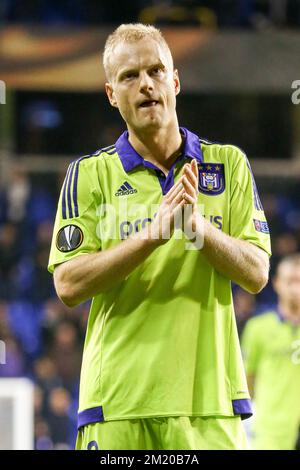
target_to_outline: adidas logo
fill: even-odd
[[[125,181],[120,188],[119,188],[115,194],[115,196],[122,196],[129,195],[135,193],[137,193],[137,190],[132,187],[127,181]]]

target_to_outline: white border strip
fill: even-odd
[[[34,434],[34,409],[33,405],[34,395],[34,387],[32,382],[25,378],[7,379],[0,379],[0,398],[9,398],[13,399],[13,448],[10,450],[33,450]]]

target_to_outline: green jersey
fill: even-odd
[[[230,280],[217,272],[199,250],[187,249],[187,239],[173,235],[168,242],[159,247],[124,280],[105,292],[94,297],[89,316],[82,363],[79,411],[79,427],[93,422],[161,416],[216,416],[251,415],[251,408],[235,321]],[[69,167],[59,201],[48,268],[52,273],[56,265],[79,255],[109,249],[151,222],[163,197],[178,179],[184,164],[194,158],[198,161],[199,177],[199,203],[203,208],[203,214],[215,227],[232,236],[255,244],[270,254],[270,243],[268,227],[247,158],[237,147],[211,143],[200,138],[186,129],[180,128],[185,140],[182,154],[176,159],[167,176],[153,164],[145,160],[133,149],[128,140],[128,133],[124,132],[114,145],[73,162]]]
[[[255,419],[253,425],[254,433],[265,440],[270,436],[287,435],[291,437],[290,449],[295,443],[300,422],[300,326],[295,326],[286,320],[276,311],[269,311],[250,320],[245,328],[242,339],[242,346],[247,374],[255,376]]]

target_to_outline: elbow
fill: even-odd
[[[257,294],[261,292],[267,284],[268,283],[269,275],[269,270],[264,268],[259,270],[256,274],[256,275],[251,281],[247,287],[248,292],[252,294]]]
[[[59,295],[58,293],[58,295],[60,299],[64,304],[65,305],[70,308],[74,308],[75,307],[81,303],[81,301],[67,294],[63,295],[64,294]]]
[[[68,284],[62,284],[64,283],[56,285],[55,286],[57,295],[64,305],[65,305],[70,308],[72,308],[76,306],[80,303],[72,291],[72,290]]]
[[[62,269],[56,269],[54,272],[54,284],[57,295],[64,305],[70,308],[77,306],[80,302],[77,297],[76,293],[73,286],[66,280]]]

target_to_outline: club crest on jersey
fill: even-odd
[[[56,240],[56,246],[59,251],[64,252],[70,252],[78,248],[82,243],[83,239],[83,235],[82,231],[78,226],[74,225],[69,225],[60,229],[57,235]]]
[[[198,165],[199,177],[199,183],[198,187],[199,191],[205,194],[212,195],[217,195],[222,193],[225,189],[225,183],[224,164],[220,163],[202,163]]]

